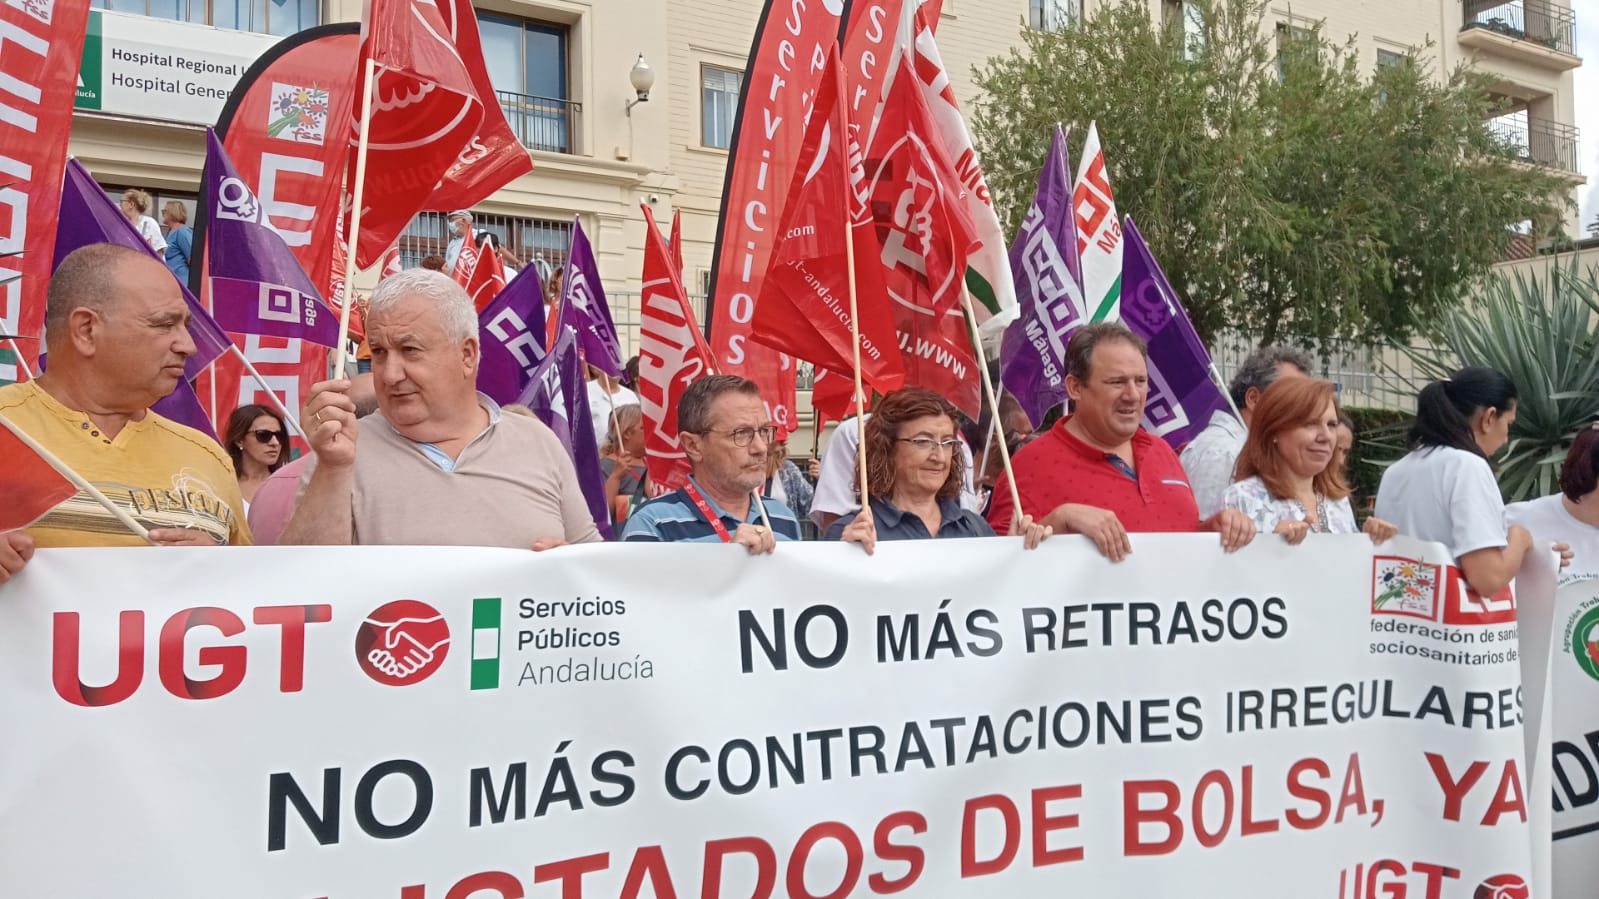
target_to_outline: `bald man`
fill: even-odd
[[[189,311],[177,282],[163,263],[139,251],[109,244],[83,246],[64,258],[48,285],[46,319],[49,370],[32,381],[0,388],[0,415],[38,441],[148,529],[155,545],[238,545],[251,543],[237,482],[227,455],[212,438],[153,413],[149,407],[172,391],[183,376],[185,360],[197,350],[188,330]],[[109,512],[81,491],[26,529],[0,538],[0,581],[17,572],[34,547],[144,545]]]

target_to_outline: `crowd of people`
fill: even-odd
[[[731,375],[702,376],[680,395],[676,426],[691,472],[682,487],[654,497],[647,471],[642,410],[629,387],[594,371],[589,393],[611,521],[621,542],[730,542],[758,555],[802,538],[846,541],[871,554],[879,541],[1018,536],[1029,550],[1058,534],[1082,535],[1113,563],[1133,553],[1132,533],[1212,532],[1228,552],[1268,534],[1297,545],[1317,534],[1365,534],[1380,543],[1400,533],[1446,545],[1472,587],[1485,596],[1503,591],[1534,547],[1552,547],[1583,571],[1599,571],[1599,429],[1579,434],[1562,469],[1561,494],[1505,508],[1488,459],[1505,444],[1516,413],[1516,386],[1495,370],[1469,367],[1420,391],[1406,456],[1387,469],[1363,526],[1351,506],[1347,467],[1355,434],[1331,383],[1311,377],[1311,361],[1297,350],[1263,347],[1242,364],[1229,387],[1240,416],[1221,413],[1180,453],[1142,427],[1149,386],[1146,346],[1120,323],[1095,323],[1076,330],[1065,349],[1069,412],[1038,433],[1013,401],[1002,401],[994,423],[970,423],[942,395],[914,386],[880,397],[867,415],[839,423],[821,458],[795,464],[754,383]],[[309,544],[480,545],[545,550],[602,539],[567,450],[549,428],[520,408],[501,407],[476,389],[479,321],[466,291],[439,270],[409,269],[383,279],[369,299],[364,320],[369,362],[358,374],[315,384],[300,416],[311,452],[291,462],[286,422],[267,405],[240,406],[217,442],[152,413],[149,407],[174,389],[194,348],[182,293],[156,262],[133,250],[105,244],[81,248],[62,261],[48,287],[47,336],[51,365],[37,380],[0,388],[0,411],[148,528],[148,541],[97,502],[79,494],[28,528],[0,536],[0,583],[18,573],[37,546]],[[994,445],[1002,439],[1015,455],[1007,472]],[[864,443],[866,504],[856,456]]]

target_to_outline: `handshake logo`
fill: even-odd
[[[377,682],[392,686],[405,686],[425,680],[442,666],[450,643],[450,632],[444,616],[431,606],[414,600],[398,600],[386,604],[373,611],[363,622],[357,632],[355,650],[358,663],[364,672]]]

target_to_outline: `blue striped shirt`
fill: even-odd
[[[721,542],[719,536],[683,488],[640,505],[628,518],[621,539],[630,542]],[[762,500],[776,541],[796,541],[801,538],[796,514],[782,502],[770,498]],[[763,524],[759,505],[753,501],[744,522],[725,512],[700,488],[700,493],[731,535],[741,523]]]

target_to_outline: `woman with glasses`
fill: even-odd
[[[870,507],[836,520],[828,529],[824,538],[859,543],[870,554],[878,540],[896,540],[995,536],[993,531],[980,515],[962,508],[958,502],[966,466],[960,450],[956,409],[949,401],[928,389],[912,387],[890,393],[875,405],[864,429]],[[1016,533],[1025,537],[1026,547],[1033,548],[1051,532],[1024,516]]]
[[[288,436],[283,421],[273,409],[258,403],[237,407],[230,417],[225,434],[224,446],[232,459],[246,511],[258,490],[270,476],[288,461]]]

